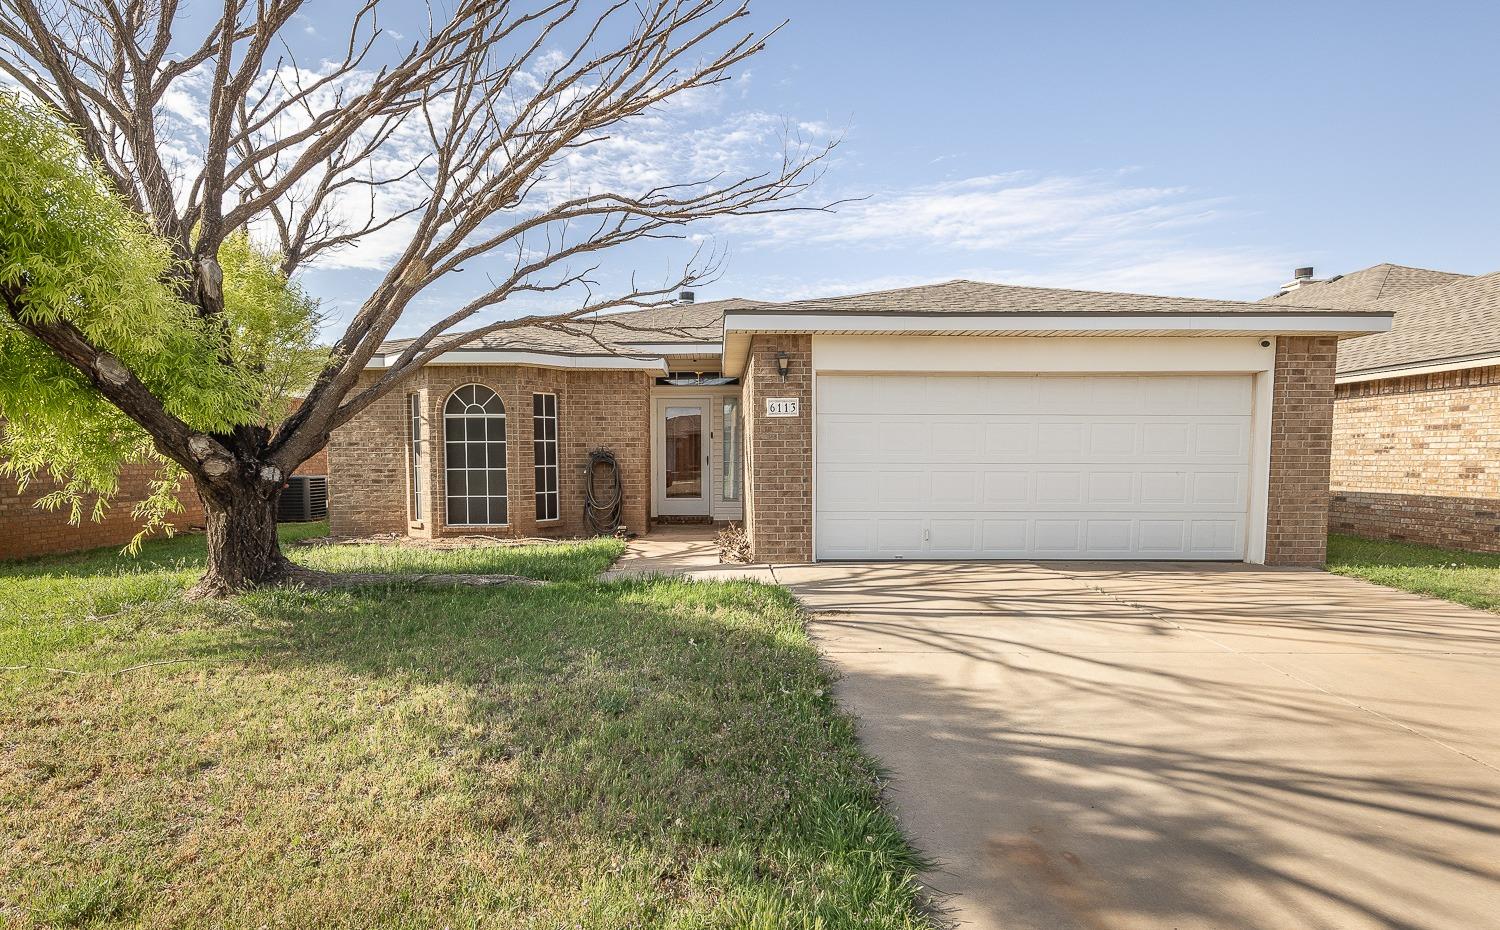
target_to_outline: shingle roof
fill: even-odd
[[[1296,306],[1282,308],[1266,303],[1005,285],[956,279],[945,283],[846,296],[781,303],[764,308],[767,313],[809,313],[813,312],[993,314],[998,313],[1093,314],[1108,313],[1247,313],[1328,311],[1337,313],[1344,308]]]
[[[1331,280],[1308,285],[1266,299],[1261,303],[1278,306],[1320,305],[1359,310],[1381,310],[1395,312],[1392,330],[1340,344],[1337,372],[1346,374],[1459,359],[1500,352],[1500,273],[1478,276],[1384,263]]]
[[[526,351],[570,355],[628,354],[632,344],[650,344],[718,342],[722,334],[722,321],[725,311],[765,306],[753,301],[734,298],[694,304],[680,304],[602,315],[556,323],[536,324],[498,331],[470,340],[463,340],[463,334],[453,334],[454,347],[469,350],[489,350]],[[396,354],[410,344],[410,338],[383,342],[379,354]]]
[[[727,312],[753,310],[770,314],[824,312],[848,313],[1097,315],[1104,314],[1347,313],[1345,308],[1308,306],[1005,285],[961,280],[944,283],[845,296],[780,303],[759,302],[736,298],[688,305],[678,304],[555,323],[536,324],[500,331],[466,341],[460,333],[454,337],[453,347],[471,350],[512,350],[575,355],[640,354],[630,347],[646,344],[719,342],[723,334],[723,317]],[[382,345],[381,354],[395,354],[407,346],[411,340],[393,340]]]
[[[1384,263],[1326,281],[1304,285],[1293,290],[1266,298],[1261,303],[1355,309],[1366,308],[1379,301],[1411,296],[1426,289],[1467,279],[1469,275]]]
[[[1339,346],[1338,369],[1340,374],[1425,363],[1432,363],[1500,353],[1500,271],[1475,277],[1460,277],[1450,283],[1388,297],[1361,308],[1395,311],[1393,330],[1349,341]]]

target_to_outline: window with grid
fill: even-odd
[[[557,399],[556,394],[533,394],[533,437],[535,480],[536,517],[539,521],[558,519],[560,510]]]
[[[422,409],[421,395],[417,393],[408,394],[410,458],[410,519],[417,522],[426,518],[426,500],[424,494],[428,472],[426,445],[427,440]]]
[[[508,515],[505,426],[506,421],[503,403],[494,391],[481,385],[468,385],[455,390],[444,406],[446,500],[448,525],[503,525],[508,523]]]

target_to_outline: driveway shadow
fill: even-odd
[[[1500,700],[1500,636],[1494,616],[1318,573],[1193,566],[1021,565],[842,566],[846,573],[809,569],[792,587],[820,613],[813,624],[826,655],[843,675],[837,693],[859,718],[866,746],[891,768],[897,812],[939,866],[929,877],[967,927],[1021,928],[1288,928],[1445,930],[1500,926],[1500,775],[1484,754],[1495,741],[1479,712]],[[1411,666],[1426,688],[1404,689]]]

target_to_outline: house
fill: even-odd
[[[607,448],[619,461],[624,490],[623,524],[640,533],[659,520],[744,521],[756,559],[780,562],[843,559],[1200,559],[1321,565],[1325,544],[1335,359],[1340,339],[1387,331],[1390,312],[951,282],[944,284],[774,305],[738,300],[679,304],[561,324],[525,327],[458,344],[333,434],[330,447],[332,529],[335,534],[570,536],[581,533],[589,451]],[[405,344],[384,346],[363,377],[376,379]]]
[[[1392,331],[1341,344],[1337,366],[1331,485],[1331,528],[1367,537],[1403,540],[1474,550],[1500,551],[1500,272],[1476,276],[1385,264],[1325,280],[1314,279],[1312,268],[1299,269],[1292,282],[1263,303],[1280,307],[1299,305],[1394,312]]]
[[[141,524],[132,513],[133,507],[148,496],[157,473],[156,465],[133,463],[122,466],[118,481],[118,490],[100,521],[90,519],[91,498],[85,501],[85,513],[79,522],[73,525],[69,508],[47,509],[36,506],[41,498],[59,489],[60,485],[44,474],[21,491],[14,477],[0,474],[0,561],[85,550],[100,547],[125,545],[139,532]],[[327,474],[326,450],[321,450],[296,469],[295,476],[283,498],[281,518],[285,523],[298,518],[290,498],[306,489],[307,480],[322,482]],[[181,510],[167,518],[176,533],[204,528],[206,519],[201,500],[191,486],[185,483],[180,493]]]

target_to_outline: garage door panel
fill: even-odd
[[[996,419],[982,424],[985,438],[983,450],[988,460],[1007,459],[1023,459],[1031,455],[1034,446],[1035,426],[1033,422],[1014,419],[1008,421],[997,417]]]
[[[983,478],[983,494],[982,503],[986,506],[1025,504],[1031,501],[1031,482],[1032,474],[1028,471],[985,470]]]
[[[1132,552],[1134,521],[1127,519],[1110,520],[1106,519],[1090,519],[1085,522],[1086,546],[1087,550],[1094,553],[1113,553],[1123,557]]]
[[[1073,421],[1061,422],[1042,422],[1037,425],[1035,451],[1036,456],[1043,461],[1080,461],[1084,453],[1087,424]]]
[[[979,376],[819,376],[816,452],[817,548],[819,558],[1243,558],[1249,483],[1251,379],[1247,376]]]

